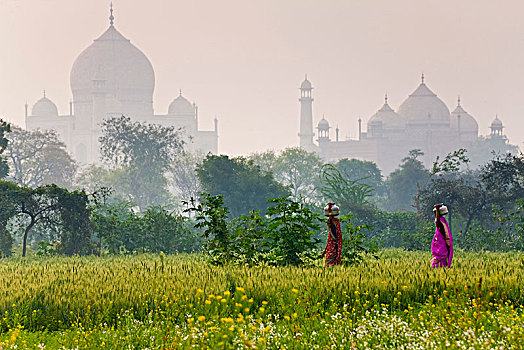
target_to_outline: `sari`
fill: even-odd
[[[342,244],[343,244],[342,236],[339,219],[335,217],[330,216],[327,221],[329,231],[328,236],[327,245],[325,249],[326,257],[325,262],[325,266],[341,265]]]
[[[435,222],[436,226],[435,233],[431,246],[431,250],[433,258],[431,260],[431,268],[442,267],[450,268],[453,256],[453,238],[447,222],[444,217],[439,217]],[[446,242],[447,239],[449,242],[449,246]]]

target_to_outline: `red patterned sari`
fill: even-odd
[[[330,266],[337,265],[341,264],[341,257],[343,240],[339,221],[337,217],[330,216],[327,221],[329,231],[328,236],[327,245],[324,251],[326,255],[325,266]]]

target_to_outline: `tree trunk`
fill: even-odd
[[[25,257],[26,253],[27,240],[28,234],[31,229],[34,225],[36,221],[35,222],[35,218],[31,216],[31,220],[30,224],[26,227],[24,234],[23,241],[23,246],[22,257]]]

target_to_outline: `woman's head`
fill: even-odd
[[[448,214],[448,208],[443,203],[439,203],[434,205],[433,212],[435,214],[436,218],[438,218],[447,214]]]

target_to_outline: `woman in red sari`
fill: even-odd
[[[327,222],[328,230],[328,236],[327,245],[323,252],[322,251],[321,257],[326,256],[325,262],[325,266],[330,266],[337,265],[341,264],[341,257],[343,240],[339,220],[335,217],[339,215],[339,208],[333,203],[328,203],[328,206],[324,210],[324,215],[328,216]]]

